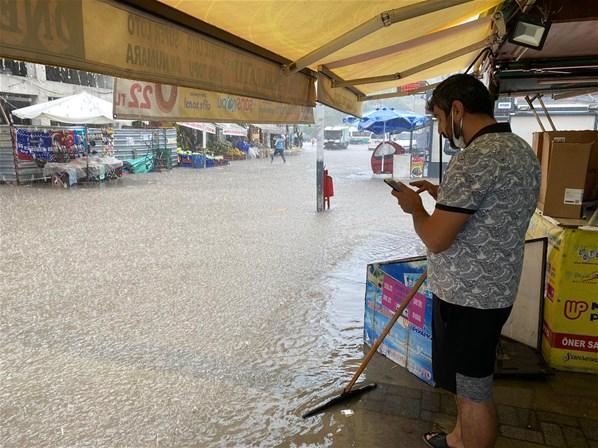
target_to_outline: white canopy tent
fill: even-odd
[[[234,136],[247,137],[247,129],[237,124],[233,123],[214,123],[223,130],[223,135],[228,136]]]
[[[12,111],[13,115],[22,119],[31,119],[44,118],[64,123],[75,124],[108,124],[114,122],[112,111],[113,107],[111,102],[99,98],[84,92],[78,94],[65,97],[55,100],[18,109]]]
[[[207,133],[214,134],[216,133],[216,126],[210,123],[198,122],[176,122],[177,125],[197,130]]]

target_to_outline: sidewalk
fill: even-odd
[[[499,420],[499,437],[496,448],[530,448],[551,447],[574,448],[598,448],[598,379],[593,375],[556,372],[554,376],[545,381],[496,380],[494,394]],[[424,432],[435,430],[450,431],[455,422],[456,408],[452,395],[426,385],[401,368],[380,355],[376,355],[368,368],[368,381],[376,382],[378,387],[365,395],[358,401],[330,411],[336,418],[347,421],[342,433],[335,435],[334,446],[375,447],[424,447],[421,437]],[[342,409],[352,409],[355,414],[348,416],[342,413]]]

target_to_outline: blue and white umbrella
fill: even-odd
[[[403,111],[392,108],[377,108],[363,115],[363,118],[347,117],[342,120],[347,124],[357,125],[359,130],[366,130],[376,134],[386,134],[387,132],[396,133],[413,131],[426,125],[429,123],[430,118],[424,115],[420,115],[409,111]]]

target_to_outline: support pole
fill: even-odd
[[[204,168],[208,167],[207,166],[206,152],[207,142],[207,133],[205,129],[203,129],[202,132],[202,142],[203,156],[203,160]]]
[[[16,184],[20,185],[19,167],[18,160],[17,143],[16,134],[16,130],[12,121],[9,115],[7,115],[2,103],[0,101],[0,111],[4,119],[9,127],[9,131],[11,136],[12,147],[14,168],[15,168],[15,176]]]
[[[529,95],[524,97],[534,115],[543,133],[544,132],[547,131],[546,130],[535,108],[532,103],[532,101],[529,97]]]
[[[325,120],[324,115],[324,105],[320,104],[316,109],[318,129],[317,138],[317,148],[316,171],[316,180],[317,212],[321,212],[324,211],[324,180],[323,176],[324,172],[324,123]]]
[[[538,95],[537,98],[551,126],[553,131],[556,131],[556,128],[552,119],[542,99],[542,95]]]
[[[481,48],[487,47],[490,44],[488,39],[483,40],[460,49],[408,69],[402,72],[398,72],[393,74],[370,77],[338,81],[333,80],[332,85],[334,88],[350,86],[388,82],[406,78],[415,74],[444,63],[468,54]]]

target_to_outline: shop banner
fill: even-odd
[[[5,0],[0,2],[0,56],[44,64],[62,66],[123,77],[167,84],[174,84],[298,105],[315,107],[315,92],[314,79],[302,73],[289,74],[284,72],[280,65],[222,42],[142,12],[127,5],[108,0]]]
[[[64,162],[74,157],[85,153],[85,129],[65,130],[41,130],[39,131],[17,128],[16,133],[17,158],[21,160],[37,160],[42,162],[55,161]]]
[[[288,104],[202,90],[123,79],[116,79],[114,91],[114,114],[117,119],[129,119],[163,121],[196,121],[203,120],[212,122],[273,123],[298,123],[309,124],[314,123],[313,111],[312,107]]]
[[[340,87],[338,88],[333,88],[331,79],[323,73],[318,73],[317,98],[318,102],[350,115],[361,118],[362,114],[362,103],[358,101],[358,96],[347,88]]]

